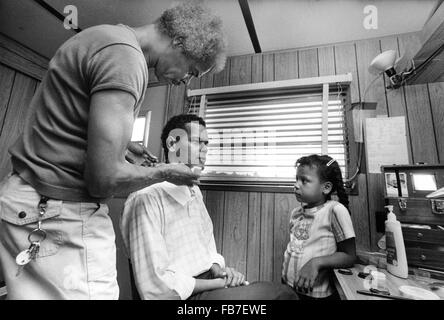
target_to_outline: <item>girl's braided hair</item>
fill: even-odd
[[[347,194],[345,190],[341,171],[338,163],[334,159],[327,155],[321,155],[311,154],[313,155],[306,156],[299,158],[296,162],[296,166],[303,165],[303,166],[316,167],[319,177],[322,182],[331,182],[333,186],[332,191],[327,195],[327,199],[331,199],[331,194],[336,191],[340,203],[341,203],[348,209],[349,202]]]

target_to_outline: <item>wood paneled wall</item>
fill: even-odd
[[[249,281],[263,280],[280,281],[281,260],[275,258],[283,255],[286,243],[286,238],[290,211],[297,205],[295,197],[291,194],[266,193],[258,192],[243,192],[202,190],[207,209],[212,219],[217,248],[222,254],[230,265],[245,273]]]
[[[36,79],[26,75],[7,66],[0,64],[0,145],[2,148],[0,155],[0,180],[11,171],[12,167],[10,163],[10,157],[7,151],[8,147],[13,144],[16,139],[21,133],[23,129],[27,110],[30,101],[40,81]]]
[[[25,48],[7,38],[0,33],[0,151],[0,181],[11,172],[12,167],[10,163],[10,157],[7,151],[10,146],[22,132],[28,105],[37,88],[45,69],[41,65],[45,65],[44,60]],[[3,281],[2,271],[0,268],[0,282]],[[28,69],[28,73],[23,71]]]
[[[215,75],[206,75],[200,79],[194,79],[190,85],[192,89],[329,75],[352,73],[353,78],[349,93],[350,102],[377,102],[377,115],[398,116],[406,116],[410,163],[424,162],[431,163],[438,163],[444,159],[444,127],[442,123],[444,119],[444,83],[434,83],[404,87],[397,90],[387,90],[388,79],[381,77],[374,81],[375,75],[368,73],[368,67],[372,59],[378,54],[386,50],[395,49],[400,57],[406,50],[407,45],[413,52],[420,47],[419,36],[416,32],[388,37],[276,52],[229,57],[224,71]],[[257,192],[236,192],[228,190],[224,191],[206,190],[205,194],[208,211],[212,217],[217,245],[229,264],[246,273],[249,280],[270,280],[279,281],[284,249],[289,238],[288,231],[288,221],[290,212],[297,204],[292,194]],[[376,233],[376,211],[384,211],[383,182],[382,174],[366,174],[366,161],[364,153],[359,176],[357,180],[359,195],[350,196],[350,210],[357,238],[357,247],[361,250],[377,250],[376,244],[382,234]],[[346,111],[346,115],[349,149],[349,172],[354,172],[357,164],[358,144],[354,142],[351,112]],[[183,89],[175,88],[170,91],[170,106],[168,117],[184,111],[184,96]]]
[[[7,151],[9,147],[13,144],[22,131],[29,104],[45,73],[48,67],[48,59],[23,46],[19,43],[0,33],[0,146],[2,151],[0,154],[0,180],[11,171],[10,157]]]

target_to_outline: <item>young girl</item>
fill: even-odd
[[[295,289],[301,299],[308,298],[333,298],[335,291],[331,282],[332,268],[344,268],[353,266],[356,257],[355,246],[355,236],[350,215],[347,208],[348,204],[348,198],[343,186],[342,175],[338,163],[329,156],[310,155],[297,160],[296,164],[297,168],[296,181],[294,189],[297,200],[303,205],[293,210],[290,222],[290,240],[284,253],[283,274],[283,281]],[[339,201],[331,200],[331,194],[336,191]]]

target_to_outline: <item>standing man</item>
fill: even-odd
[[[3,183],[0,193],[0,258],[10,299],[118,299],[119,293],[116,277],[115,233],[104,200],[118,194],[127,194],[155,183],[166,181],[178,185],[191,185],[197,177],[184,164],[165,164],[152,167],[138,166],[125,161],[126,149],[135,150],[134,146],[129,147],[133,124],[142,103],[148,83],[148,67],[154,67],[158,79],[176,85],[188,82],[193,76],[198,77],[209,70],[220,71],[225,63],[225,44],[220,21],[198,2],[187,2],[167,10],[154,23],[133,29],[124,25],[101,25],[89,28],[71,38],[60,47],[50,62],[48,70],[32,101],[23,134],[10,149],[13,171]]]

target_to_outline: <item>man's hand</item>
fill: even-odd
[[[318,276],[320,267],[316,258],[313,258],[304,265],[301,269],[299,273],[294,282],[294,287],[299,291],[307,293],[313,289],[314,283]]]
[[[147,148],[140,144],[135,142],[130,142],[127,147],[127,151],[125,155],[125,158],[129,163],[138,165],[147,166],[154,166],[155,163],[158,163],[158,158],[153,155]]]
[[[186,185],[191,186],[198,183],[199,176],[193,173],[190,168],[183,164],[161,164],[154,166],[162,172],[163,181],[164,180],[177,185]]]
[[[211,275],[212,273],[213,278],[226,278],[225,282],[225,286],[228,287],[228,286],[235,287],[241,285],[249,285],[248,281],[245,280],[245,276],[239,272],[232,268],[226,267],[228,268],[221,268],[219,264],[215,263],[214,263],[210,269]]]
[[[224,278],[228,275],[227,274],[223,268],[218,264],[217,263],[213,263],[212,267],[210,268],[210,272],[213,278]]]
[[[227,267],[225,268],[226,276],[225,287],[235,287],[248,284],[245,280],[245,276],[241,273],[234,269],[234,268]]]

